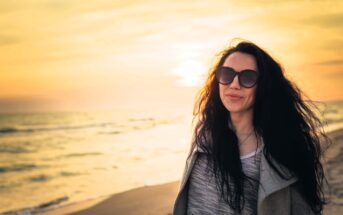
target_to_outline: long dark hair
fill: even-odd
[[[231,208],[239,212],[243,209],[245,200],[244,193],[244,181],[249,178],[243,173],[239,152],[238,141],[236,134],[228,125],[230,114],[221,101],[219,94],[219,85],[215,77],[215,73],[229,55],[235,52],[240,52],[252,55],[256,59],[258,70],[260,74],[256,89],[255,100],[253,107],[253,125],[256,135],[263,138],[264,146],[263,152],[270,166],[284,179],[289,179],[289,175],[277,168],[273,161],[285,167],[298,178],[299,192],[307,202],[314,212],[321,212],[325,203],[323,188],[325,177],[320,159],[323,153],[320,141],[324,140],[329,143],[328,139],[322,128],[322,123],[313,110],[314,102],[304,100],[304,95],[298,87],[284,76],[282,67],[268,53],[251,42],[241,40],[241,42],[222,51],[218,56],[217,63],[211,68],[205,85],[198,95],[193,114],[196,121],[194,129],[191,151],[197,146],[208,154],[207,161],[213,163],[213,168],[221,193],[222,198],[229,204]]]

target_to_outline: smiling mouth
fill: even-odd
[[[231,98],[241,98],[243,97],[235,94],[228,94],[225,96],[227,96]]]
[[[226,95],[229,99],[234,101],[242,99],[242,96],[237,95],[233,95],[230,94]]]

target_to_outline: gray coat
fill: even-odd
[[[260,166],[260,183],[258,192],[257,215],[303,215],[314,214],[308,205],[298,192],[296,188],[297,184],[297,177],[292,177],[291,179],[287,180],[282,179],[268,163],[263,153],[262,152]],[[196,147],[186,162],[186,166],[184,170],[180,187],[176,200],[174,204],[173,215],[186,215],[187,213],[188,190],[189,184],[189,177],[200,150]]]

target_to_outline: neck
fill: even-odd
[[[251,111],[247,111],[249,112],[239,113],[230,113],[231,123],[231,128],[235,131],[236,135],[241,135],[239,134],[245,135],[250,133],[253,129],[253,112]]]
[[[258,146],[257,137],[252,133],[254,128],[253,125],[253,112],[251,111],[246,111],[248,112],[240,113],[230,113],[231,123],[231,128],[233,129],[237,136],[238,140],[238,148],[239,146],[240,156],[242,156],[248,154],[254,151],[255,151]]]

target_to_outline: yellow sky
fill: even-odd
[[[95,110],[123,108],[169,108],[193,105],[195,93],[199,88],[215,54],[236,37],[244,38],[256,43],[278,59],[284,67],[288,76],[313,100],[326,100],[343,99],[343,30],[343,1],[259,1],[255,3],[248,1],[148,1],[123,1],[103,0],[93,1],[71,0],[21,0],[21,1],[0,1],[0,112],[17,111],[26,111]]]

